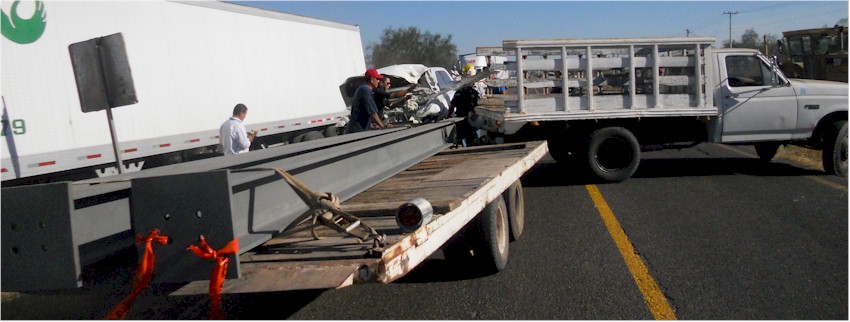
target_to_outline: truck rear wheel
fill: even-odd
[[[842,120],[833,124],[833,127],[826,133],[825,144],[822,155],[822,159],[825,172],[845,178],[848,178],[848,143],[847,120]]]
[[[524,226],[524,202],[523,191],[521,181],[518,180],[504,191],[502,195],[506,205],[510,226],[510,241],[517,241],[522,234]]]
[[[781,144],[774,142],[764,142],[760,143],[753,144],[757,154],[762,161],[766,162],[770,162],[776,155]]]
[[[505,268],[508,260],[509,248],[509,222],[507,210],[505,203],[501,196],[483,208],[475,219],[478,229],[479,237],[473,250],[476,261],[486,273],[494,273],[500,271]]]
[[[586,160],[592,173],[597,177],[608,182],[620,182],[626,180],[634,174],[639,164],[640,158],[640,146],[635,136],[627,129],[620,127],[606,127],[595,131],[590,135],[587,151]]]

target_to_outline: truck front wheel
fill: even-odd
[[[597,177],[607,182],[620,182],[625,180],[632,176],[636,171],[640,161],[640,147],[636,137],[627,129],[620,127],[607,127],[594,131],[590,137],[587,151],[586,160],[592,173]]]
[[[848,142],[847,121],[844,120],[834,123],[832,129],[826,133],[825,145],[823,150],[822,159],[825,172],[839,176],[844,178],[848,178]]]

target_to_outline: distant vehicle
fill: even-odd
[[[832,28],[823,28],[788,31],[783,32],[784,41],[780,41],[779,49],[782,54],[781,67],[784,74],[791,78],[797,78],[848,82],[848,37],[846,27],[836,25]]]

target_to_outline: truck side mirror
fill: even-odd
[[[784,52],[784,44],[782,40],[777,40],[777,47],[778,51],[780,54]]]

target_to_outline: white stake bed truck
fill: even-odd
[[[342,97],[333,94],[349,76],[363,73],[366,69],[358,26],[343,24],[217,1],[187,2],[151,1],[114,2],[4,1],[1,8],[12,24],[3,26],[2,51],[2,173],[3,186],[55,181],[61,178],[76,180],[95,177],[96,170],[103,176],[117,173],[109,128],[105,111],[82,113],[69,52],[69,44],[118,33],[123,35],[138,100],[137,104],[113,109],[120,154],[128,169],[134,170],[195,159],[211,153],[219,143],[218,130],[238,102],[250,108],[245,123],[247,129],[260,131],[253,148],[303,139],[308,131],[307,139],[336,134],[333,125],[349,114]]]
[[[769,162],[782,144],[796,144],[823,150],[823,162],[826,172],[847,177],[847,134],[848,86],[844,83],[785,78],[775,63],[752,49],[713,49],[714,38],[640,38],[623,39],[509,40],[503,42],[502,50],[516,57],[509,67],[517,76],[507,80],[488,80],[490,86],[509,86],[509,94],[482,99],[476,110],[478,126],[496,137],[517,134],[527,124],[540,125],[526,132],[549,141],[550,154],[559,162],[575,163],[603,181],[622,181],[630,177],[637,169],[642,151],[672,147],[681,148],[707,142],[754,145],[760,158]]]

